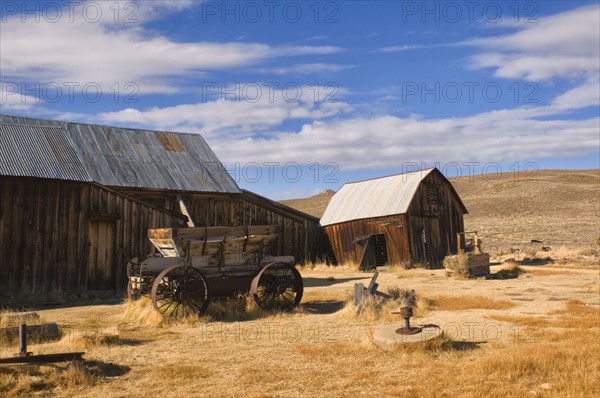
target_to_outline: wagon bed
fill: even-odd
[[[202,227],[149,229],[148,236],[156,250],[154,254],[142,260],[132,259],[128,265],[128,294],[131,300],[143,295],[151,296],[154,308],[164,314],[172,315],[172,307],[181,308],[183,313],[194,312],[203,313],[211,298],[232,296],[238,293],[250,293],[261,308],[288,310],[299,304],[303,289],[301,276],[294,267],[294,258],[290,256],[274,256],[266,254],[278,238],[279,226],[271,225],[242,227]]]

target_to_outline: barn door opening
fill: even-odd
[[[388,261],[386,241],[384,234],[373,234],[369,236],[357,239],[356,242],[362,250],[359,250],[360,256],[359,265],[359,269],[363,270],[377,268],[375,267],[385,265]]]
[[[115,272],[116,262],[116,246],[115,237],[116,224],[114,221],[100,220],[91,220],[88,225],[88,236],[89,242],[87,272],[87,288],[88,292],[103,291],[103,292],[116,290]]]

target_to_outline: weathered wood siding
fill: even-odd
[[[409,249],[405,218],[404,214],[377,218],[362,219],[343,223],[336,224],[324,227],[328,237],[334,254],[338,264],[347,263],[358,263],[362,254],[362,248],[356,243],[356,239],[375,234],[383,234],[385,237],[388,260],[390,264],[399,264],[409,259]]]
[[[465,211],[456,193],[450,183],[438,172],[433,172],[424,178],[414,196],[406,215],[408,220],[409,230],[410,251],[413,262],[425,264],[432,268],[441,266],[445,256],[457,253],[456,233],[464,231],[464,223],[463,218]]]
[[[324,227],[336,259],[338,263],[359,262],[362,253],[359,246],[354,242],[358,238],[374,234],[385,234],[389,264],[420,263],[432,268],[440,267],[446,255],[457,253],[456,233],[464,231],[463,217],[466,210],[449,181],[440,172],[436,171],[431,173],[421,181],[417,191],[413,197],[407,213],[376,218],[354,220]]]
[[[297,261],[316,261],[327,254],[326,246],[327,240],[317,218],[280,204],[256,194],[246,191],[239,194],[193,193],[185,192],[134,190],[126,190],[125,192],[145,202],[176,212],[180,212],[176,199],[178,193],[183,200],[196,226],[234,226],[257,225],[279,225],[281,229],[279,238],[274,242],[268,254],[277,255],[293,255]]]
[[[59,292],[84,294],[93,290],[124,291],[126,284],[126,263],[130,258],[147,254],[150,250],[150,243],[147,238],[147,229],[168,226],[180,226],[182,222],[179,216],[147,205],[119,193],[95,184],[30,178],[2,177],[0,179],[0,294]]]

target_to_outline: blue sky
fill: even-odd
[[[537,168],[600,168],[600,8],[597,1],[477,2],[344,1],[268,2],[133,1],[42,2],[2,1],[0,8],[0,104],[4,113],[37,117],[203,134],[240,186],[275,199],[309,196],[325,189],[338,189],[344,182],[436,166],[450,176],[517,170],[532,175]]]

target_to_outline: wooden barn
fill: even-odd
[[[431,268],[440,267],[446,255],[456,254],[456,233],[464,230],[463,216],[467,210],[452,185],[437,168],[345,184],[332,198],[321,220],[327,234],[337,262],[356,262],[363,268],[369,268],[386,264],[401,264],[409,266],[419,263]]]
[[[282,232],[268,253],[276,255],[294,255],[298,260],[315,259],[321,251],[318,219],[250,192],[241,190],[200,135],[123,128],[0,115],[0,295],[56,292],[98,295],[123,292],[126,286],[126,265],[129,259],[151,252],[146,230],[153,228],[185,226],[187,218],[181,214],[177,197],[183,198],[197,226],[239,226],[265,224],[279,224]]]

